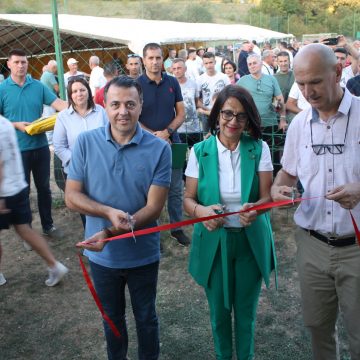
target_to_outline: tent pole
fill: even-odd
[[[52,16],[53,32],[55,48],[56,57],[58,73],[58,78],[60,93],[60,97],[64,100],[66,99],[65,95],[64,76],[63,62],[62,58],[61,41],[59,29],[58,16],[57,4],[57,0],[51,0],[52,2]]]

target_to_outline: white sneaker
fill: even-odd
[[[32,251],[33,250],[31,246],[31,245],[24,241],[23,240],[23,245],[25,249],[25,250],[30,251]]]
[[[0,286],[5,284],[7,282],[3,274],[4,273],[0,273]]]
[[[61,280],[68,272],[69,271],[68,268],[61,263],[57,261],[55,266],[52,268],[48,268],[49,273],[49,277],[45,282],[46,285],[50,287],[57,285]]]

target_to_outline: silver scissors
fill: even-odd
[[[294,206],[294,201],[296,197],[296,188],[294,187],[292,187],[291,197],[292,203]]]
[[[127,221],[129,226],[132,233],[133,238],[135,243],[136,243],[136,238],[134,234],[134,229],[135,221],[133,217],[133,216],[128,213],[127,214]]]

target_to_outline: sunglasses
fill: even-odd
[[[129,54],[128,53],[127,58],[139,58],[141,57],[137,54]]]

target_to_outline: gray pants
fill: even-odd
[[[304,324],[310,330],[312,341],[313,356],[314,360],[340,360],[336,327],[338,312],[340,307],[349,341],[351,360],[360,360],[360,322],[359,318],[360,310],[360,249],[357,244],[344,247],[332,247],[311,236],[305,231],[299,228],[295,234],[297,245],[297,264],[301,290]]]
[[[172,169],[171,182],[168,197],[168,211],[169,215],[170,223],[173,223],[181,221],[183,217],[183,186],[184,188],[183,181],[183,169],[182,168],[178,169]],[[171,230],[174,231],[178,230],[181,228],[173,229]]]

